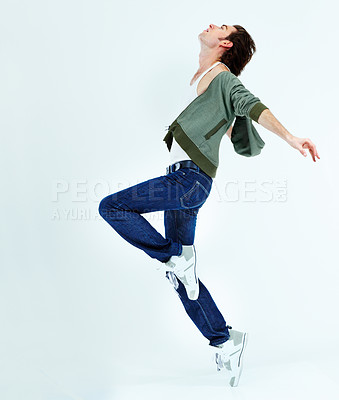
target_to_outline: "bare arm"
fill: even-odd
[[[307,152],[303,149],[308,149],[315,163],[317,156],[320,160],[316,147],[313,143],[309,138],[299,138],[294,136],[277,120],[269,109],[265,109],[259,116],[258,123],[267,129],[276,134],[284,140],[290,145],[294,148],[300,151],[302,155],[307,156]]]

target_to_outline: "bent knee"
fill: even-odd
[[[120,203],[114,200],[112,200],[112,196],[110,195],[102,199],[99,204],[98,211],[99,209],[99,214],[105,219],[110,218],[108,219],[113,219],[120,218],[124,215],[125,211],[125,207]]]
[[[102,217],[104,217],[108,210],[108,209],[112,207],[112,204],[109,205],[109,201],[108,196],[106,196],[100,201],[98,209],[99,213]]]

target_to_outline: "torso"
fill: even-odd
[[[195,98],[203,93],[208,87],[211,82],[217,75],[223,71],[229,71],[225,64],[217,61],[200,74],[196,73],[193,77],[190,83],[190,92],[186,103],[190,103]],[[185,160],[189,160],[190,158],[187,154],[176,141],[174,138],[173,140],[171,149],[169,153],[170,159],[170,164],[180,161]]]

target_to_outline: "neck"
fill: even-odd
[[[215,55],[214,57],[210,57],[206,58],[202,57],[199,55],[199,67],[197,73],[203,72],[215,63],[220,60],[215,58]]]
[[[218,54],[215,50],[217,49],[212,49],[208,47],[202,46],[199,55],[199,68],[197,72],[197,73],[202,72],[218,61],[220,61],[220,54]]]

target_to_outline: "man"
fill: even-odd
[[[230,374],[230,386],[237,386],[241,373],[243,356],[247,341],[247,333],[233,330],[225,321],[207,289],[198,278],[194,237],[198,211],[208,198],[218,165],[218,152],[221,139],[225,133],[230,137],[236,151],[241,155],[252,156],[259,154],[264,144],[251,122],[253,120],[279,136],[303,155],[309,150],[314,162],[319,158],[315,145],[307,138],[298,138],[289,133],[261,101],[245,88],[237,77],[251,58],[255,50],[254,41],[245,29],[239,25],[218,25],[210,24],[208,28],[199,34],[201,49],[199,56],[199,67],[191,82],[202,76],[197,88],[197,96],[176,119],[170,126],[164,139],[170,151],[173,143],[180,149],[179,161],[167,167],[166,175],[154,178],[105,197],[99,204],[99,213],[121,237],[142,250],[151,257],[160,261],[167,278],[174,287],[187,313],[200,331],[208,340],[213,349],[218,370],[227,370]],[[141,214],[164,210],[164,217],[166,238],[159,234]],[[222,63],[211,68],[218,60]]]

